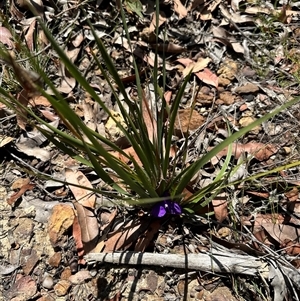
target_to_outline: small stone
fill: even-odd
[[[60,264],[62,257],[62,256],[61,252],[55,252],[57,253],[53,254],[54,255],[50,257],[49,261],[49,265],[53,267],[58,267]]]
[[[187,131],[194,131],[198,129],[204,122],[205,121],[204,117],[194,110],[191,113],[191,109],[182,109],[178,111],[178,118],[176,118],[175,123],[175,129],[177,133],[175,134],[179,135],[180,132],[187,133]]]
[[[61,274],[61,280],[68,280],[69,278],[72,274],[70,267],[66,267]]]
[[[90,280],[92,277],[89,271],[85,270],[81,270],[83,271],[80,271],[73,275],[69,277],[69,281],[73,284],[79,284],[85,282],[86,280]]]
[[[238,87],[233,91],[237,93],[239,94],[242,94],[253,93],[257,92],[261,89],[255,84],[251,83],[246,83],[245,85]]]
[[[68,293],[69,287],[70,289],[71,283],[69,281],[65,280],[60,280],[54,287],[55,294],[58,296],[64,296]]]
[[[73,223],[75,218],[75,214],[74,210],[71,206],[64,204],[58,204],[53,207],[51,216],[48,223],[48,232],[50,240],[51,243],[53,247],[61,246],[63,244],[64,240],[65,234],[70,227],[71,227]]]
[[[291,148],[289,147],[283,147],[284,150],[286,154],[290,154],[291,152]]]
[[[48,294],[44,295],[40,298],[36,300],[39,301],[53,301],[58,299],[55,299],[52,295]]]
[[[217,99],[216,103],[218,104],[222,104],[229,105],[234,103],[235,101],[235,97],[231,92],[225,91],[219,94],[219,99]]]
[[[54,284],[53,277],[50,275],[46,273],[43,280],[42,285],[44,288],[49,289],[49,290],[53,288]]]
[[[31,237],[33,234],[34,224],[33,220],[32,220],[28,218],[22,218],[19,220],[19,224],[14,231],[13,234],[16,241],[16,243],[20,244],[27,243],[30,236]]]

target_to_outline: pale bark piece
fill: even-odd
[[[12,265],[11,264],[4,266],[5,265],[0,265],[0,275],[8,275],[15,271],[15,270],[19,268],[19,265]]]
[[[91,253],[86,255],[85,258],[88,262],[96,262],[94,261],[105,263],[123,264],[138,265],[149,265],[188,269],[195,270],[199,270],[207,272],[241,274],[253,276],[259,274],[265,278],[267,278],[269,274],[268,264],[259,259],[252,256],[246,256],[224,251],[213,251],[204,255],[204,253],[183,255],[173,254],[142,253],[138,252],[99,253]]]

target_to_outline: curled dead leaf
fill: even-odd
[[[81,238],[82,241],[85,254],[92,250],[96,245],[98,241],[99,229],[98,221],[93,210],[91,208],[87,208],[83,206],[79,203],[75,202],[74,205],[76,209],[78,218],[79,226],[80,226]]]
[[[232,148],[232,155],[237,159],[239,159],[241,155],[245,153],[253,155],[257,160],[262,161],[269,159],[270,157],[278,151],[278,148],[274,145],[270,144],[266,144],[254,142],[250,142],[246,144],[233,143]],[[212,164],[214,164],[214,165],[218,162],[220,158],[226,156],[228,152],[228,147],[227,147],[222,150],[222,151],[218,153],[218,155],[211,159]]]
[[[212,200],[213,209],[214,209],[215,216],[218,222],[222,222],[226,219],[228,215],[227,198],[226,196],[218,196]]]
[[[212,72],[207,68],[203,68],[205,69],[201,72],[194,73],[199,79],[205,83],[213,86],[217,88],[218,86],[218,79],[217,75]]]
[[[10,49],[14,48],[15,46],[13,41],[13,37],[11,33],[6,27],[0,26],[0,42],[5,45]]]
[[[82,205],[89,208],[94,208],[96,199],[95,195],[89,190],[71,185],[69,185],[70,189],[72,192],[77,202],[78,202]],[[71,169],[66,169],[65,173],[66,179],[67,182],[73,184],[80,185],[80,186],[92,189],[93,187],[90,182],[81,171],[77,170],[78,171],[74,171]]]
[[[19,191],[13,194],[7,201],[7,202],[9,205],[13,205],[17,200],[18,199],[28,190],[31,190],[37,185],[33,184],[26,184],[22,186]]]
[[[179,14],[179,19],[181,19],[187,16],[187,9],[183,5],[180,0],[175,0],[173,1],[174,5],[174,11]]]

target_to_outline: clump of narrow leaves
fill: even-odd
[[[68,155],[94,170],[98,176],[110,189],[97,189],[96,191],[116,201],[149,209],[153,216],[162,217],[168,214],[180,214],[184,211],[193,212],[197,207],[206,205],[213,197],[206,197],[217,195],[227,184],[229,173],[229,159],[231,155],[231,144],[249,131],[273,116],[296,103],[299,99],[294,99],[262,117],[251,124],[232,134],[228,138],[191,164],[186,166],[183,159],[186,154],[186,149],[171,160],[170,155],[173,150],[173,139],[175,124],[181,100],[190,76],[186,77],[182,82],[172,103],[168,104],[164,96],[166,91],[164,86],[160,86],[158,80],[157,54],[152,77],[153,81],[155,98],[154,102],[149,102],[139,77],[138,67],[133,59],[134,64],[138,96],[136,100],[131,99],[128,94],[114,64],[109,55],[102,41],[98,38],[93,26],[89,24],[97,45],[98,54],[93,54],[94,60],[110,87],[123,118],[123,123],[118,120],[59,46],[42,20],[38,18],[40,24],[53,48],[68,71],[76,80],[79,85],[97,102],[105,113],[113,120],[132,149],[134,154],[125,152],[122,148],[97,132],[89,128],[70,106],[42,69],[38,69],[38,74],[44,82],[52,91],[51,96],[21,68],[7,52],[1,50],[1,56],[13,69],[18,76],[20,84],[31,93],[39,93],[49,100],[68,132],[55,128],[34,113],[31,109],[21,105],[17,100],[0,87],[1,101],[15,110],[20,114],[26,112],[35,120],[35,126],[58,148]],[[187,197],[185,192],[191,181],[201,168],[227,146],[228,154],[222,169],[211,184],[197,191]],[[130,41],[125,19],[124,10],[120,8],[128,40]],[[163,67],[162,77],[166,78],[166,72]],[[121,161],[120,156],[127,159]],[[157,15],[159,6],[157,2]]]

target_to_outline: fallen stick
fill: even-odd
[[[173,254],[148,253],[132,252],[97,253],[91,253],[84,256],[85,260],[89,263],[97,262],[118,264],[139,265],[147,265],[168,267],[195,270],[199,270],[212,273],[224,273],[242,274],[254,276],[258,276],[259,275],[267,279],[269,275],[269,270],[268,263],[263,261],[258,258],[251,256],[217,251],[213,251],[210,253],[188,254],[187,255]]]

